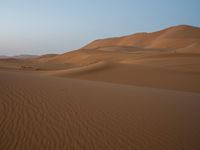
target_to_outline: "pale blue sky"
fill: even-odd
[[[130,34],[138,32],[149,32],[159,30],[173,25],[186,24],[196,26],[200,26],[200,0],[0,0],[0,55],[32,54],[56,53],[60,53],[79,48],[91,41],[95,39]]]

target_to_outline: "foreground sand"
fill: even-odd
[[[200,149],[199,141],[200,137],[200,94],[188,92],[175,91],[124,85],[76,80],[71,79],[42,76],[26,72],[0,71],[0,149],[15,150],[57,150],[65,149],[106,150],[128,149],[149,150],[176,150],[196,150]]]

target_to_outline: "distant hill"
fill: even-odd
[[[0,55],[0,59],[9,58],[9,56],[4,55]]]
[[[12,56],[12,58],[21,59],[35,58],[39,56],[37,55],[15,55],[17,56]]]
[[[39,56],[37,55],[18,55],[12,56],[0,55],[0,59],[12,58],[17,59],[24,59],[35,58]]]

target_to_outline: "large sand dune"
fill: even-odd
[[[157,32],[149,33],[141,33],[122,37],[97,40],[83,47],[85,49],[92,49],[101,47],[116,46],[133,46],[147,48],[151,48],[158,49],[156,48],[173,49],[182,48],[191,44],[195,42],[200,42],[200,29],[196,27],[181,25],[182,26],[177,26],[168,28]]]
[[[200,150],[200,132],[200,51],[199,47],[200,39],[200,28],[182,25],[181,26],[171,27],[157,32],[149,33],[140,33],[122,37],[97,40],[77,50],[58,55],[54,54],[49,54],[32,58],[8,58],[0,59],[0,150],[58,150],[64,149],[75,150],[138,150]]]

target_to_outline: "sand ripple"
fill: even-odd
[[[140,150],[149,149],[157,150],[188,149],[196,150],[199,149],[200,129],[199,113],[200,105],[200,95],[192,93],[163,90],[147,88],[141,88],[133,86],[126,86],[114,84],[107,84],[94,82],[46,77],[31,75],[27,73],[16,73],[0,72],[0,149],[4,150],[53,150],[60,149],[94,150],[103,149],[112,150],[122,149],[131,150],[136,149]]]

